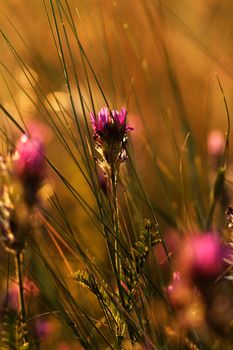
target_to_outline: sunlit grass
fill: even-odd
[[[25,295],[26,316],[20,307],[22,318],[4,308],[2,349],[45,348],[61,349],[65,343],[72,349],[219,349],[231,349],[232,329],[232,287],[225,277],[207,286],[208,293],[187,281],[185,266],[179,265],[187,236],[195,232],[218,232],[225,242],[231,242],[231,232],[227,227],[225,212],[231,201],[231,154],[230,121],[231,101],[228,94],[232,86],[232,71],[227,49],[229,41],[224,39],[216,50],[211,40],[218,37],[217,27],[230,35],[230,24],[221,24],[233,6],[224,1],[214,7],[198,1],[196,5],[199,16],[187,8],[188,3],[152,1],[92,1],[44,0],[33,5],[23,1],[19,12],[12,11],[13,1],[8,1],[1,7],[1,44],[4,50],[0,57],[0,70],[2,87],[0,132],[2,155],[13,152],[16,139],[25,132],[33,138],[33,122],[43,136],[46,150],[43,156],[47,168],[46,181],[41,187],[31,233],[27,238],[24,252],[25,260],[18,266],[39,287],[40,295],[28,302]],[[111,162],[101,157],[90,119],[90,111],[96,115],[103,106],[120,111],[123,105],[128,110],[127,123],[135,129],[127,134],[128,140],[124,155],[126,160],[116,170]],[[224,130],[224,151],[217,155],[217,167],[212,167],[210,151],[207,147],[208,132],[213,128]],[[15,275],[13,257],[2,249],[3,273],[3,305],[9,286],[9,282]],[[41,336],[36,327],[36,320],[48,319],[59,330]],[[229,306],[224,319],[215,297]],[[176,296],[176,268],[184,274]],[[175,290],[175,299],[168,295],[169,286]],[[101,181],[100,166],[105,174]],[[24,287],[19,281],[21,295]],[[208,33],[205,27],[212,23]],[[200,18],[206,19],[201,27]],[[33,19],[38,10],[38,18]]]

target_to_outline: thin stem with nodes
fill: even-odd
[[[125,310],[127,310],[127,306],[126,305],[125,300],[121,283],[121,255],[119,243],[120,236],[119,221],[119,213],[117,199],[117,190],[118,172],[113,165],[111,168],[111,186],[113,205],[113,213],[114,229],[116,237],[115,238],[115,261],[113,262],[114,272],[116,279],[119,295],[122,305],[123,306]],[[126,322],[129,334],[131,340],[133,340],[133,333],[130,325],[128,321],[126,319]],[[122,336],[117,337],[120,343],[123,339]],[[124,331],[122,328],[122,333],[123,335]]]

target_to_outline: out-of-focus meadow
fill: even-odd
[[[211,130],[219,130],[224,136],[227,130],[227,115],[219,80],[223,88],[229,111],[233,108],[233,2],[228,0],[157,0],[68,0],[69,5],[85,55],[91,64],[100,85],[111,107],[119,110],[124,105],[128,110],[127,123],[135,129],[130,134],[128,148],[146,193],[156,214],[161,230],[175,245],[178,239],[172,230],[199,230],[195,211],[198,196],[204,213],[208,214],[209,196],[211,180],[211,161],[208,154],[207,139]],[[69,16],[59,12],[54,1],[57,21],[55,25],[50,0],[0,0],[0,103],[21,126],[31,128],[37,123],[37,132],[43,134],[47,157],[86,201],[93,211],[97,210],[96,201],[75,161],[65,149],[62,142],[62,137],[77,140],[77,149],[82,147],[78,134],[69,93],[60,59],[65,55],[75,109],[81,125],[85,125],[73,68],[75,66],[88,119],[92,110],[83,61],[75,36],[70,27]],[[108,257],[103,238],[84,210],[51,168],[49,174],[49,183],[44,191],[47,198],[46,210],[51,211],[58,222],[60,218],[50,200],[56,193],[62,202],[62,206],[81,246],[99,265],[110,280]],[[83,307],[95,302],[95,298],[80,289],[76,293],[73,280],[66,278],[72,271],[82,268],[83,264],[71,254],[65,244],[56,241],[45,224],[46,229],[38,230],[37,241],[73,293]],[[132,216],[146,218],[148,210],[141,194],[137,197],[137,206],[133,207],[131,194],[141,190],[131,180],[133,174],[128,161],[121,167],[118,192],[120,207],[120,215],[125,212],[125,225],[130,229],[140,224],[132,225]],[[38,317],[38,322],[46,318],[47,325],[43,324],[41,349],[81,349],[57,319],[56,314],[48,318]],[[7,134],[12,141],[21,134],[1,110],[0,128],[2,135]],[[105,104],[90,68],[86,62],[96,112]],[[30,315],[46,312],[46,302],[37,290],[33,289]],[[7,267],[7,257],[1,253],[1,300],[6,289]],[[232,152],[229,153],[228,192],[225,208],[230,204],[232,195],[231,188],[231,162]],[[32,251],[27,258],[31,275],[44,273],[33,261]],[[64,44],[64,53],[54,43],[53,34],[57,42],[67,43],[65,35],[69,38],[69,46]],[[157,255],[160,264],[166,256],[158,246]],[[190,181],[194,165],[199,184]],[[168,285],[171,274],[165,269],[165,280]],[[56,122],[56,128],[44,107],[48,109]],[[152,324],[156,327],[160,316],[155,315]],[[167,319],[161,306],[161,319],[166,323]],[[62,34],[62,38],[57,38],[56,24]],[[192,143],[193,151],[187,156],[189,143]],[[216,223],[214,229],[218,229],[223,218]],[[76,154],[78,161],[83,164],[81,156]],[[40,332],[40,324],[32,332]],[[62,112],[61,121],[55,116]],[[57,2],[65,7],[66,1]],[[71,150],[75,151],[74,145],[70,143]],[[231,150],[232,141],[230,136],[229,142]],[[63,27],[68,30],[64,36]],[[2,141],[3,153],[6,147]],[[72,50],[72,59],[68,53]]]

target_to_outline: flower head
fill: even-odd
[[[95,147],[98,152],[100,156],[98,160],[98,163],[104,174],[111,182],[116,181],[119,170],[120,164],[127,159],[126,151],[127,139],[127,131],[134,129],[126,124],[126,120],[127,112],[125,108],[122,108],[120,112],[116,110],[110,110],[104,106],[98,113],[97,117],[92,113],[90,114],[91,118],[91,122],[94,133]]]
[[[5,249],[13,253],[18,252],[24,249],[26,238],[33,228],[34,224],[33,216],[35,207],[39,202],[39,195],[38,191],[41,189],[45,176],[45,160],[43,154],[44,148],[40,137],[33,137],[29,138],[25,133],[17,143],[14,153],[9,153],[6,157],[0,156],[0,239],[4,245]]]
[[[185,240],[184,245],[181,250],[180,259],[179,261],[180,265],[184,271],[184,275],[192,281],[197,287],[202,288],[209,284],[213,282],[223,274],[226,267],[225,260],[230,257],[230,247],[223,243],[220,238],[216,233],[204,233],[206,234],[191,235]]]
[[[207,141],[207,150],[209,155],[213,157],[219,157],[223,154],[225,146],[225,141],[226,143],[224,136],[222,132],[218,130],[213,130],[209,133]]]
[[[127,131],[134,129],[126,124],[126,120],[127,112],[125,108],[122,108],[120,112],[116,110],[110,110],[104,106],[98,114],[96,118],[94,114],[95,113],[91,113],[91,121],[94,132],[94,138],[96,143],[96,147],[108,164],[113,165],[117,161],[123,161],[127,158],[125,152],[127,141]]]
[[[16,148],[14,159],[14,169],[17,176],[22,179],[32,177],[39,177],[44,167],[44,161],[43,154],[44,148],[42,143],[39,139],[29,138],[25,133],[17,143]]]
[[[128,130],[132,130],[132,128],[126,125],[126,119],[127,113],[126,109],[122,106],[121,112],[114,110],[110,111],[107,107],[103,107],[98,114],[97,119],[94,114],[95,113],[90,113],[91,117],[91,121],[94,132],[96,134],[102,137],[102,138],[115,137],[121,140],[125,135]]]
[[[34,203],[36,199],[36,193],[40,186],[45,176],[45,160],[43,155],[44,151],[44,146],[42,142],[39,138],[34,137],[30,138],[25,134],[23,134],[17,143],[15,152],[13,158],[13,171],[14,175],[22,184],[24,188],[25,196],[26,201],[30,204]]]

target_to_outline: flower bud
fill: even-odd
[[[13,171],[15,176],[22,184],[24,192],[26,202],[30,205],[35,204],[36,200],[37,200],[36,196],[37,192],[41,185],[44,179],[45,175],[45,160],[43,155],[44,151],[44,147],[42,142],[37,138],[29,138],[25,133],[17,143],[15,152],[13,158]]]

